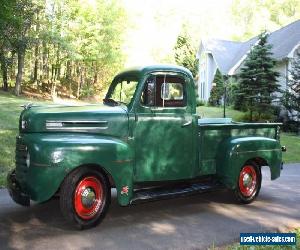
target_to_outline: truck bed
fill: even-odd
[[[279,140],[279,135],[280,127],[281,123],[251,123],[233,122],[231,118],[202,118],[198,120],[198,142],[199,150],[198,148],[199,156],[199,174],[203,175],[204,174],[210,175],[216,173],[216,160],[218,153],[222,150],[220,146],[223,141],[230,138],[245,137],[264,137]]]

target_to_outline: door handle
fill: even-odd
[[[181,127],[185,127],[191,125],[192,123],[192,121],[189,121],[183,124],[182,125]]]

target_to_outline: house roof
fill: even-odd
[[[236,42],[224,40],[217,39],[201,40],[200,47],[197,56],[200,57],[203,52],[207,53],[211,53],[215,61],[217,66],[222,74],[234,74],[236,70],[241,64],[247,56],[247,54],[251,48],[257,41],[259,37],[255,37],[245,42]],[[300,19],[278,30],[273,32],[269,34],[268,42],[273,45],[272,49],[273,57],[277,60],[282,60],[285,58],[289,57],[290,52],[298,45],[300,44]]]
[[[276,31],[271,33],[268,40],[270,44],[274,45],[273,46],[272,50],[274,58],[278,60],[281,60],[288,57],[288,54],[292,51],[294,47],[300,43],[300,20],[298,20]]]

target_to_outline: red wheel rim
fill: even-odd
[[[247,165],[243,167],[240,173],[239,180],[239,188],[242,195],[246,197],[250,197],[256,192],[257,176],[256,172],[253,166],[249,165]]]
[[[90,219],[94,217],[96,215],[100,208],[102,204],[103,198],[103,187],[100,181],[95,177],[91,176],[92,177],[86,177],[80,181],[76,188],[74,196],[74,205],[77,215],[83,219]]]

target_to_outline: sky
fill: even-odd
[[[159,0],[123,0],[129,20],[129,25],[127,33],[125,37],[124,50],[127,57],[126,65],[127,67],[144,64],[161,63],[172,62],[172,54],[176,41],[177,37],[181,31],[183,26],[186,26],[190,35],[191,35],[193,44],[198,45],[201,39],[210,37],[227,39],[231,38],[234,25],[231,19],[231,8],[232,0]]]
[[[201,39],[215,38],[229,40],[244,41],[253,37],[266,30],[272,32],[296,20],[300,19],[300,0],[117,0],[122,2],[125,8],[128,19],[128,23],[123,50],[127,59],[125,65],[127,67],[144,64],[161,63],[174,63],[174,47],[178,36],[184,27],[191,38],[191,43],[197,48],[200,44]]]

